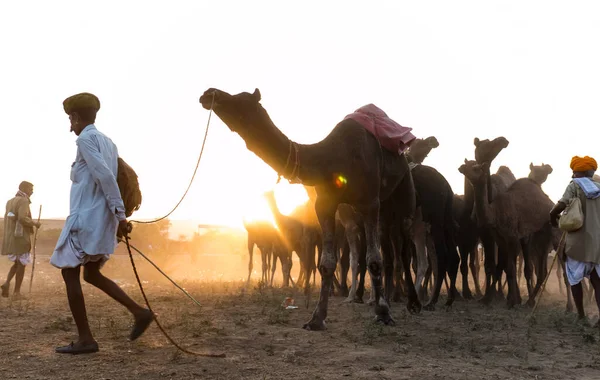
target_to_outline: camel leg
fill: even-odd
[[[377,322],[381,322],[387,325],[391,325],[395,323],[389,312],[389,301],[393,287],[393,267],[394,253],[390,235],[392,223],[387,218],[381,226],[382,235],[380,243],[379,226],[379,214],[380,202],[371,204],[363,213],[367,246],[367,266],[372,282],[372,291],[375,297],[374,306]],[[386,284],[384,293],[382,279],[385,270]],[[383,241],[386,244],[384,249]],[[382,209],[386,206],[382,204]]]
[[[522,263],[524,264],[524,273],[526,285],[529,297],[528,305],[531,302],[533,294],[533,289],[532,272],[533,272],[531,256],[533,252],[534,247],[525,240],[527,239],[521,239],[521,249],[522,255],[518,255],[519,259],[522,259]],[[519,276],[519,272],[517,269],[517,276]],[[533,298],[533,304],[535,304],[535,300]],[[518,277],[517,279],[517,284],[519,284]]]
[[[506,274],[508,282],[507,306],[510,310],[515,304],[520,304],[520,292],[516,280],[516,254],[518,251],[519,241],[514,239],[509,239],[511,240],[501,242],[501,246],[503,247],[502,251],[505,252],[506,259]]]
[[[416,220],[414,226],[414,240],[416,256],[416,260],[415,261],[417,265],[415,285],[415,289],[421,302],[425,302],[425,289],[424,285],[425,277],[429,267],[428,254],[426,250],[426,243],[425,226],[420,213],[420,208],[416,215]]]
[[[347,235],[346,235],[348,251],[349,261],[349,265],[351,269],[351,287],[344,302],[349,303],[353,302],[362,303],[362,298],[357,300],[357,293],[359,270],[360,240],[359,242],[359,231],[358,226],[349,231],[347,230]]]
[[[450,279],[450,288],[448,291],[448,296],[446,304],[447,307],[450,307],[457,296],[460,297],[460,295],[457,290],[456,287],[457,276],[460,262],[460,259],[453,236],[446,230],[444,230],[446,245],[446,249],[448,253],[447,265],[447,269],[448,275]]]
[[[422,290],[423,304],[427,299],[429,294],[428,290],[433,281],[432,276],[433,278],[433,265],[430,259],[428,257],[428,260],[426,272],[424,277],[424,281]]]
[[[335,213],[337,208],[337,204],[325,201],[322,197],[318,197],[315,204],[315,208],[323,233],[323,248],[319,268],[321,276],[321,286],[319,299],[311,318],[302,328],[309,330],[322,330],[326,329],[325,320],[327,316],[329,296],[333,283],[333,276],[337,265],[335,249]],[[371,240],[370,243],[376,245],[371,249],[379,249],[375,241]],[[374,227],[376,232],[377,224],[377,219],[375,219]],[[306,282],[310,281],[308,274]],[[377,210],[375,210],[375,217],[377,217]],[[373,232],[373,227],[370,231]],[[368,237],[373,238],[373,236]]]
[[[381,223],[381,246],[382,260],[384,272],[383,274],[384,292],[384,296],[385,302],[389,305],[393,293],[394,285],[394,260],[395,256],[394,247],[391,240],[391,232],[390,230],[391,226],[386,221]],[[369,262],[369,255],[366,260]],[[375,301],[377,301],[376,297]]]
[[[497,288],[496,297],[500,300],[504,300],[504,293],[502,287],[502,276],[504,272],[506,275],[506,281],[508,285],[508,279],[507,270],[508,260],[510,256],[514,257],[515,263],[515,268],[514,272],[515,280],[516,282],[516,258],[519,252],[519,243],[517,239],[515,248],[514,246],[515,252],[507,252],[508,247],[513,244],[501,246],[497,245],[497,262],[495,272],[495,276],[497,283]],[[520,292],[516,292],[519,305],[521,303],[520,298]]]
[[[358,259],[358,265],[360,278],[359,279],[358,286],[355,299],[356,299],[358,303],[363,303],[363,299],[365,286],[365,280],[367,268],[366,263],[366,254],[367,250],[366,243],[366,238],[364,230],[364,224],[359,227],[360,231],[360,237]]]
[[[467,300],[473,299],[473,297],[469,285],[469,273],[468,275],[469,267],[469,255],[471,255],[471,261],[472,259],[472,253],[465,244],[461,244],[459,251],[461,257],[460,264],[460,269],[462,277],[462,288],[463,298]]]
[[[443,227],[436,224],[432,224],[431,229],[435,247],[435,252],[437,259],[437,267],[438,273],[432,296],[428,304],[424,306],[425,310],[433,311],[437,302],[446,273],[448,266],[448,260],[449,252],[447,252],[446,244],[443,229]],[[449,298],[453,297],[452,291],[447,293]]]
[[[269,283],[271,287],[273,286],[274,276],[274,275],[276,271],[278,254],[272,254],[273,259],[272,263],[270,267],[270,274]],[[283,263],[282,265],[282,273],[283,271]]]
[[[340,278],[341,290],[341,295],[345,297],[349,297],[349,293],[347,281],[348,273],[351,266],[352,254],[352,250],[348,242],[344,242],[340,263],[341,265],[341,274]],[[358,264],[358,256],[355,259],[357,266]],[[355,274],[353,271],[353,276],[357,275],[357,271]],[[353,285],[355,281],[353,277],[352,281]],[[356,256],[359,254],[355,251]]]
[[[405,280],[403,276],[404,273],[403,264],[398,247],[395,247],[394,271],[395,279],[395,288],[393,294],[393,302],[401,302],[401,297],[406,295],[406,290],[405,292],[406,284]]]
[[[248,239],[248,243],[247,244],[249,256],[248,272],[247,283],[249,283],[251,275],[253,268],[253,255],[254,241],[250,239]]]
[[[523,255],[519,255],[517,258],[517,283],[520,287],[520,280],[523,274],[524,259]],[[531,286],[531,284],[527,284],[528,289],[528,291]]]
[[[267,251],[264,247],[259,251],[261,251],[261,255],[262,269],[261,281],[266,285],[268,285],[268,280],[269,274],[268,276],[269,269],[267,263]]]
[[[494,297],[495,291],[495,282],[493,279],[495,272],[495,243],[493,237],[488,229],[480,229],[480,236],[484,250],[484,266],[486,278],[486,283],[485,294],[481,301],[482,303],[487,304],[491,303]]]
[[[472,247],[469,257],[470,262],[469,264],[469,268],[471,272],[473,279],[474,284],[477,297],[481,297],[483,294],[481,290],[479,279],[480,267],[480,259],[479,254],[476,243],[473,249]]]
[[[317,258],[317,262],[319,262],[320,264],[322,253],[323,247],[322,242],[318,241],[316,242]],[[317,269],[314,261],[314,257],[315,253],[313,247],[312,254],[312,262],[314,267],[313,271],[313,285],[316,285],[316,275]]]

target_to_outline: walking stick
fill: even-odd
[[[551,264],[550,268],[547,273],[541,288],[539,295],[537,296],[537,300],[531,313],[529,314],[531,318],[535,313],[537,308],[540,303],[543,294],[546,286],[546,283],[549,277],[553,267],[558,257],[563,255],[566,243],[567,232],[563,232],[555,255]]]
[[[31,274],[30,281],[29,289],[29,293],[31,293],[35,267],[36,257],[36,244],[39,227],[36,227],[36,229],[34,233],[33,246],[33,258]],[[37,221],[39,225],[41,216],[42,206],[40,204],[38,217]]]

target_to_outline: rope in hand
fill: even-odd
[[[204,137],[202,144],[200,153],[198,158],[197,163],[192,176],[190,180],[187,188],[181,198],[173,208],[173,209],[163,216],[154,220],[146,221],[131,220],[131,222],[142,224],[150,224],[155,223],[164,219],[170,216],[179,206],[182,202],[186,196],[195,178],[203,153],[207,139],[210,123],[212,113],[215,99],[215,93],[213,93],[212,101]]]
[[[33,251],[33,259],[31,272],[29,288],[29,293],[31,293],[32,289],[32,285],[34,276],[36,257],[36,248],[37,236],[39,229],[37,226],[34,235],[32,251]],[[38,218],[37,220],[39,226],[40,219],[41,217],[42,205],[40,205],[39,210]]]
[[[226,357],[226,353],[203,353],[191,351],[181,346],[167,333],[163,327],[159,322],[154,312],[151,307],[148,299],[146,295],[137,271],[133,257],[130,244],[129,243],[129,239],[127,235],[125,235],[125,240],[130,259],[135,276],[141,292],[147,307],[154,315],[154,321],[159,329],[168,340],[172,344],[178,349],[183,352],[194,356],[216,358],[222,358]]]

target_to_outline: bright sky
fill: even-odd
[[[555,168],[544,188],[553,200],[557,200],[570,179],[569,161],[572,155],[596,155],[600,110],[600,2],[506,1],[305,1],[301,2],[263,1],[58,1],[0,2],[0,134],[3,178],[0,184],[0,198],[12,198],[21,179],[35,183],[32,210],[36,216],[39,203],[43,204],[43,217],[65,217],[69,211],[69,173],[76,149],[62,105],[63,98],[84,90],[98,95],[102,105],[95,125],[117,143],[121,155],[138,172],[145,202],[133,218],[151,218],[168,212],[184,191],[196,161],[209,113],[198,104],[198,97],[211,86],[233,93],[261,89],[263,104],[281,130],[298,143],[318,142],[347,114],[367,103],[374,103],[403,125],[410,126],[418,137],[436,136],[441,144],[424,163],[435,167],[447,178],[456,193],[462,194],[463,178],[457,169],[465,158],[473,159],[473,138],[493,138],[503,134],[511,143],[497,158],[493,171],[501,164],[509,166],[517,177],[527,176],[530,162],[550,164]],[[216,116],[211,123],[208,142],[195,184],[173,219],[193,219],[207,223],[237,224],[243,211],[275,184],[276,174],[248,150],[239,136],[229,131]],[[297,187],[288,185],[276,192],[281,195]]]

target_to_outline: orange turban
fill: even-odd
[[[570,168],[574,171],[581,172],[591,170],[597,170],[598,166],[596,161],[594,158],[587,156],[583,157],[575,156],[571,159]]]

